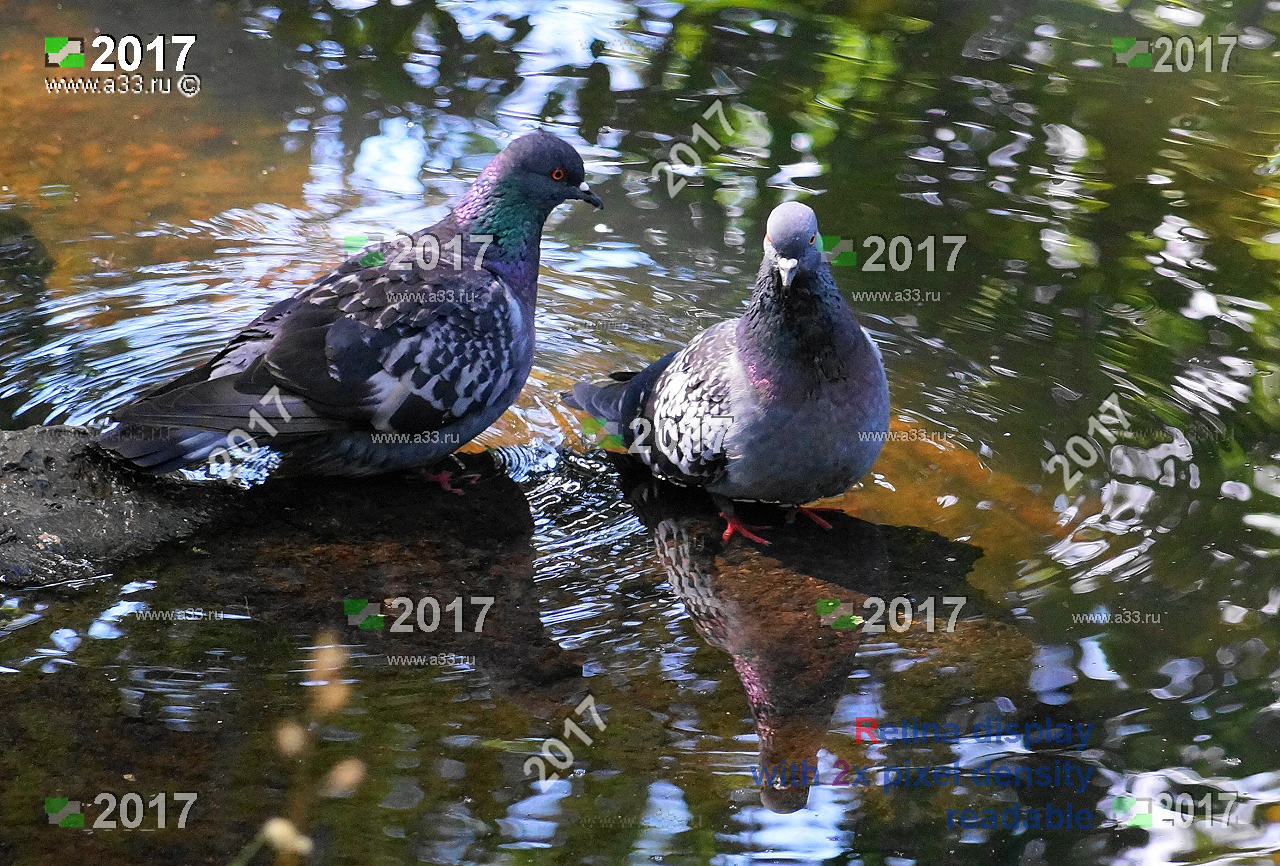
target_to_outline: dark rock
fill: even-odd
[[[12,586],[36,586],[97,576],[121,560],[185,536],[204,523],[234,491],[221,485],[184,483],[170,479],[147,477],[116,465],[91,444],[92,431],[81,427],[55,426],[0,432],[0,582]]]

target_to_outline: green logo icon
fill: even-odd
[[[1124,821],[1126,826],[1132,827],[1151,828],[1153,821],[1150,799],[1139,799],[1123,795],[1113,797],[1112,804],[1112,811],[1114,818],[1118,821]],[[1142,808],[1137,811],[1134,810],[1141,804]]]
[[[833,266],[857,266],[857,254],[854,248],[854,243],[852,239],[844,239],[838,236],[826,235],[820,237],[821,249],[826,260]]]
[[[582,425],[582,432],[583,438],[593,438],[604,450],[619,452],[625,452],[627,449],[620,435],[608,432],[605,420],[597,417],[583,418]]]
[[[1112,41],[1114,60],[1113,65],[1122,65],[1132,68],[1153,68],[1154,64],[1148,40],[1139,40],[1134,37],[1114,37]]]
[[[380,613],[381,605],[370,603],[368,599],[344,599],[343,608],[348,620],[348,625],[353,625],[362,630],[380,630],[384,627],[386,617]]]
[[[50,824],[65,828],[84,828],[85,820],[80,801],[71,801],[67,798],[55,798],[45,797],[44,802],[45,811]]]
[[[829,626],[836,630],[854,630],[863,623],[863,618],[854,615],[855,606],[851,603],[843,603],[836,599],[818,599],[815,604],[816,612],[822,625]]]
[[[343,238],[344,254],[349,255],[359,252],[369,246],[371,239],[368,235],[348,235]],[[371,249],[359,260],[359,264],[366,267],[380,266],[385,263],[385,256],[379,249]]]
[[[45,37],[44,41],[45,61],[45,67],[70,68],[84,68],[85,62],[83,40],[74,38],[62,37]]]

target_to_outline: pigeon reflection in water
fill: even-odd
[[[747,545],[724,545],[717,529],[718,506],[704,493],[655,481],[639,464],[624,458],[617,461],[623,474],[622,485],[640,520],[648,527],[673,590],[683,602],[697,631],[709,644],[728,653],[745,690],[759,738],[761,769],[804,761],[814,765],[850,673],[859,665],[856,655],[864,636],[861,631],[838,630],[822,625],[815,609],[819,599],[834,598],[860,606],[868,594],[884,597],[911,594],[911,590],[961,592],[966,573],[982,552],[922,529],[876,525],[839,514],[832,515],[833,531],[825,532],[803,520],[779,531],[767,554]],[[774,812],[793,812],[807,805],[809,785],[763,784],[761,803]]]

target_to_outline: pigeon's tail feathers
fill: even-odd
[[[114,412],[117,424],[99,436],[98,444],[143,469],[157,473],[169,472],[204,461],[221,447],[231,452],[253,452],[264,446],[276,447],[290,440],[335,429],[336,420],[319,417],[306,402],[277,388],[245,390],[237,389],[237,377],[230,376],[195,382],[149,395]]]
[[[616,384],[599,386],[586,382],[580,382],[575,387],[573,391],[561,393],[562,401],[571,408],[581,411],[587,411],[587,403],[594,402],[593,393],[600,391],[606,391],[610,388],[616,387]],[[641,373],[635,371],[622,371],[609,374],[609,378],[615,383],[627,384]],[[612,417],[606,417],[606,420],[620,420]],[[581,399],[578,393],[581,389]],[[598,417],[599,413],[592,411]]]
[[[334,421],[318,416],[306,401],[277,387],[270,387],[239,376],[226,376],[201,380],[149,394],[115,411],[114,416],[118,422],[152,426],[183,426],[228,432],[253,424],[255,430],[277,430],[291,434],[320,432],[332,429]]]
[[[227,446],[228,434],[224,432],[180,427],[159,427],[126,423],[120,423],[104,432],[98,439],[98,444],[141,469],[158,474],[176,471],[207,460],[212,453]]]
[[[574,386],[572,393],[563,395],[564,402],[572,408],[587,412],[600,419],[626,427],[641,413],[657,381],[677,354],[672,352],[656,361],[640,372],[615,372],[610,375],[612,382],[605,384],[595,384],[588,382],[580,382]]]
[[[628,386],[628,382],[616,382],[605,385],[597,385],[586,382],[579,382],[574,387],[572,392],[564,395],[565,403],[570,407],[587,413],[606,422],[623,423],[630,420],[622,418],[622,408]]]

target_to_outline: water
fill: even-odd
[[[231,863],[270,817],[292,817],[324,863],[1170,863],[1280,863],[1277,537],[1280,533],[1280,347],[1275,3],[796,4],[771,11],[702,3],[504,2],[434,4],[2,4],[0,209],[0,269],[25,224],[57,265],[0,274],[0,425],[99,421],[111,407],[192,366],[260,310],[342,259],[344,237],[427,226],[507,139],[538,123],[577,145],[607,209],[561,208],[545,233],[536,369],[518,404],[479,441],[500,452],[514,482],[493,473],[462,497],[382,483],[261,490],[229,524],[100,578],[45,592],[5,589],[0,604],[1,863]],[[887,360],[897,431],[868,480],[837,503],[853,515],[829,534],[802,524],[773,528],[774,548],[720,547],[706,506],[624,483],[557,397],[575,379],[641,366],[744,307],[768,210],[795,197],[815,207],[826,237],[852,240],[858,263],[834,271]],[[48,94],[37,46],[47,34],[91,34],[196,33],[197,96]],[[461,603],[467,628],[492,596],[484,627],[397,634],[348,626],[342,600],[400,597]],[[147,804],[139,829],[68,830],[48,824],[43,798],[82,800],[89,825],[103,815],[100,793],[167,794],[167,828]],[[1114,64],[1113,36],[1212,38],[1212,66],[1166,73]],[[912,598],[913,628],[862,637],[818,624],[817,599]],[[949,812],[1046,806],[1088,811],[1090,828],[948,827]],[[885,769],[908,764],[965,769],[964,785],[838,785],[839,766]],[[1086,786],[991,787],[971,776],[993,758],[997,767],[1087,771]],[[1086,743],[1050,744],[982,736],[975,723],[1092,725]],[[866,720],[957,725],[957,741],[868,743]],[[820,767],[817,787],[760,793],[750,767],[805,760]],[[1130,819],[1163,793],[1192,795],[1194,821]],[[350,758],[364,767],[355,791],[324,797],[325,773]],[[345,646],[342,673],[310,670],[319,638]],[[305,726],[303,757],[291,757],[278,732],[290,720]],[[183,791],[198,794],[184,829],[174,827]],[[566,760],[550,736],[574,752],[557,782],[536,782]],[[943,597],[967,599],[950,633]],[[388,655],[435,656],[436,662],[396,668]],[[921,629],[925,599],[938,599],[934,632]],[[1240,37],[1223,71],[1222,33]]]

